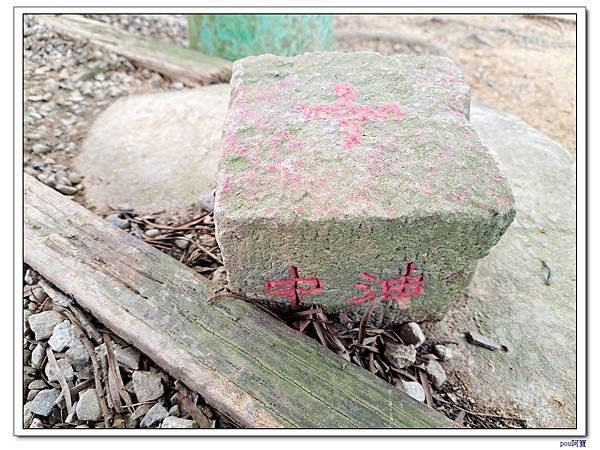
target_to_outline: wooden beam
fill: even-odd
[[[24,248],[25,262],[88,310],[110,329],[146,354],[166,371],[203,396],[208,403],[242,427],[369,428],[455,427],[451,421],[363,369],[348,362],[313,340],[301,334],[249,303],[233,298],[224,298],[208,301],[215,289],[214,284],[181,263],[96,216],[78,204],[25,174],[24,189]]]
[[[37,16],[38,20],[52,30],[71,39],[86,41],[95,46],[121,55],[131,60],[138,65],[160,73],[174,80],[180,81],[190,86],[195,86],[223,82],[228,82],[231,75],[231,62],[220,58],[205,55],[197,51],[172,45],[160,40],[142,37],[133,34],[120,31],[109,25],[99,21],[88,19],[80,15],[69,15],[47,16]]]

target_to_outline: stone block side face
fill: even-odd
[[[486,255],[514,219],[513,199],[504,174],[468,122],[470,91],[457,67],[445,57],[406,57],[388,58],[372,53],[315,53],[292,58],[282,58],[269,55],[241,60],[234,64],[231,101],[224,134],[215,208],[217,236],[230,279],[230,288],[251,298],[285,308],[318,302],[328,312],[344,311],[357,318],[371,302],[381,302],[374,314],[381,320],[438,318],[468,285],[478,259]]]
[[[282,224],[267,220],[253,222],[219,219],[218,241],[228,243],[222,246],[224,262],[228,270],[230,289],[282,311],[294,309],[297,300],[304,305],[320,304],[330,313],[343,312],[358,320],[372,301],[380,301],[380,306],[375,309],[373,318],[378,322],[439,319],[469,284],[479,258],[487,254],[491,242],[496,242],[513,218],[509,214],[500,220],[485,218],[441,218],[436,216],[393,220],[309,222]],[[392,289],[386,299],[384,283],[403,283],[411,262],[414,266],[411,276],[422,276],[422,294],[406,298],[395,297]],[[285,281],[293,278],[304,279],[297,284],[298,298],[291,297],[291,283]],[[296,273],[290,272],[290,268],[296,268]]]

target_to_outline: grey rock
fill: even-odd
[[[148,404],[143,404],[138,406],[135,410],[130,416],[128,420],[128,424],[127,426],[128,428],[137,427],[137,420],[142,417],[150,410],[151,406]]]
[[[131,213],[134,211],[133,207],[128,203],[119,203],[115,205],[114,209],[117,211]]]
[[[36,170],[33,168],[29,166],[25,166],[27,167],[24,167],[24,172],[32,176],[37,177],[38,174]]]
[[[48,186],[52,186],[51,187],[55,186],[55,175],[52,173],[42,173],[37,176],[38,180],[39,180]]]
[[[430,359],[425,366],[425,370],[430,380],[436,389],[440,388],[447,379],[445,371],[441,364],[437,361],[433,359]]]
[[[151,238],[153,238],[158,236],[161,234],[160,230],[156,229],[147,229],[144,234],[148,237]]]
[[[159,403],[157,403],[148,411],[140,423],[140,427],[144,428],[148,428],[160,422],[168,416],[167,410]]]
[[[127,392],[132,394],[136,394],[135,393],[134,385],[132,380],[131,380],[127,383],[126,383],[124,387]]]
[[[32,141],[36,141],[41,139],[42,136],[38,133],[25,133],[24,135],[25,139]]]
[[[96,421],[101,419],[102,417],[101,409],[95,389],[89,389],[81,393],[80,393],[76,408],[77,418],[82,421]]]
[[[118,362],[125,367],[134,370],[138,370],[141,357],[141,353],[133,347],[123,348],[119,347],[115,349],[115,356]]]
[[[44,427],[44,425],[42,421],[38,418],[34,418],[31,423],[29,427],[29,429],[43,429]]]
[[[133,347],[128,347],[124,348],[117,344],[113,344],[113,349],[115,356],[119,364],[127,368],[134,370],[138,370],[141,357],[141,353]],[[101,344],[100,346],[96,347],[96,351],[101,358],[106,358],[106,348],[105,344]]]
[[[30,363],[31,357],[31,350],[27,349],[24,349],[23,352],[23,360],[26,364]]]
[[[164,389],[162,383],[160,374],[146,371],[134,371],[132,377],[135,394],[138,402],[145,402],[157,399],[164,393]]]
[[[76,187],[69,186],[62,184],[57,184],[56,186],[56,190],[66,195],[74,195],[79,191]]]
[[[27,309],[23,311],[24,329],[27,332],[28,329],[30,329],[29,324],[28,322],[29,318],[33,313],[31,310]],[[32,304],[28,302],[28,306],[30,304]]]
[[[29,428],[32,422],[33,418],[33,414],[31,411],[31,401],[29,401],[24,404],[23,409],[23,427],[25,428]]]
[[[129,221],[126,219],[121,218],[118,214],[113,214],[106,217],[106,219],[112,224],[117,227],[123,229],[127,229],[129,226]]]
[[[47,163],[43,161],[39,160],[37,160],[32,163],[32,167],[35,169],[41,169],[47,166]]]
[[[434,345],[433,350],[434,354],[443,360],[448,360],[452,358],[453,354],[450,348],[446,347],[445,345],[438,344]]]
[[[54,327],[65,319],[59,312],[52,311],[46,311],[36,314],[32,314],[29,318],[28,322],[31,329],[34,332],[36,340],[41,340],[49,338],[52,334]]]
[[[421,328],[418,324],[414,322],[410,322],[402,325],[400,329],[400,336],[403,341],[407,344],[413,344],[417,348],[422,345],[426,338]]]
[[[28,389],[33,390],[42,390],[47,388],[45,381],[40,379],[35,379],[37,380],[33,380],[28,386]]]
[[[70,172],[68,175],[68,177],[71,183],[75,185],[80,183],[82,181],[83,177],[79,173],[75,172]]]
[[[29,384],[34,380],[34,377],[31,375],[25,373],[23,377],[23,388],[26,389]]]
[[[416,382],[401,380],[396,380],[394,383],[397,387],[415,399],[421,402],[425,401],[425,395],[424,390],[420,383]]]
[[[42,303],[46,298],[47,296],[44,290],[41,286],[35,286],[31,291],[30,300],[34,301],[38,303]]]
[[[164,418],[160,428],[198,428],[198,425],[193,420],[189,420],[171,416]]]
[[[65,348],[69,347],[75,338],[75,332],[72,324],[68,320],[64,320],[64,321],[58,324],[54,327],[52,335],[49,340],[48,343],[52,349],[57,352],[62,352]]]
[[[82,342],[79,338],[75,338],[69,343],[69,348],[66,352],[65,355],[72,365],[79,370],[83,367],[87,365],[90,361],[89,353]]]
[[[56,181],[57,185],[60,185],[71,186],[71,182],[65,170],[58,170],[55,174]]]
[[[559,144],[514,116],[479,103],[473,103],[471,121],[477,132],[497,154],[511,184],[517,207],[516,221],[486,258],[480,261],[468,291],[469,304],[426,332],[433,339],[453,339],[459,343],[454,358],[444,364],[451,375],[456,375],[482,406],[497,408],[527,418],[529,426],[540,428],[573,428],[577,424],[576,379],[576,211],[576,172],[574,156]],[[491,351],[468,343],[462,335],[466,330],[475,330],[509,345],[508,351]],[[545,284],[547,273],[539,259],[545,259],[554,269],[555,277],[550,286]]]
[[[181,249],[185,249],[188,247],[189,243],[190,242],[186,239],[179,238],[174,240],[174,242],[177,247]]]
[[[467,340],[472,344],[480,346],[488,349],[494,351],[498,350],[502,348],[502,346],[492,339],[486,336],[473,332],[468,331],[466,335]]]
[[[82,381],[87,380],[93,378],[92,368],[90,364],[86,364],[88,365],[80,365],[82,366],[73,365],[78,368],[77,369],[75,373],[75,375],[79,381]]]
[[[171,406],[168,412],[168,415],[171,416],[177,416],[177,418],[180,414],[180,410],[178,405],[176,404],[172,406]]]
[[[416,351],[415,347],[411,344],[407,345],[398,344],[393,342],[386,342],[385,349],[385,356],[394,367],[398,369],[402,369],[415,363],[416,357]]]
[[[72,366],[66,358],[62,358],[57,360],[57,364],[63,375],[66,381],[72,381],[74,377],[74,371]],[[45,373],[47,377],[50,382],[54,381],[58,381],[57,375],[51,367],[47,362],[45,368]]]
[[[32,402],[30,408],[32,413],[46,417],[50,414],[56,405],[56,401],[60,394],[60,390],[55,388],[40,391]]]
[[[207,211],[213,211],[214,207],[215,198],[214,196],[214,192],[213,192],[201,195],[198,201],[198,206]]]
[[[24,276],[24,280],[27,285],[33,285],[34,283],[34,273],[31,269],[27,269]]]
[[[35,144],[32,148],[33,152],[39,154],[45,154],[49,152],[50,151],[50,147],[44,144],[38,143],[39,144]]]
[[[39,390],[33,389],[35,390],[30,390],[27,395],[26,399],[28,400],[26,401],[31,401],[36,397],[39,392]]]

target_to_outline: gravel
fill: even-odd
[[[138,350],[133,347],[122,348],[122,347],[118,345],[114,345],[113,350],[116,358],[120,365],[133,370],[137,370],[140,364],[141,354]],[[95,349],[102,359],[106,357],[106,345],[102,344]]]
[[[452,359],[453,355],[452,350],[445,346],[446,345],[436,344],[438,345],[434,345],[433,350],[434,354],[442,360],[447,360]]]
[[[61,352],[71,345],[71,344],[75,338],[75,333],[72,325],[69,321],[65,320],[54,327],[52,335],[49,340],[48,343],[52,349],[56,352]]]
[[[107,220],[113,225],[119,228],[123,229],[127,229],[129,226],[129,222],[127,219],[123,219],[119,214],[114,214],[106,217],[106,221]]]
[[[416,348],[412,345],[407,345],[397,344],[393,342],[387,342],[384,355],[387,358],[391,365],[398,369],[402,369],[415,363],[416,359]]]
[[[49,338],[52,334],[55,326],[64,320],[64,317],[56,311],[45,311],[40,313],[31,315],[29,318],[28,322],[31,329],[35,334],[35,340],[41,340]]]
[[[57,364],[64,377],[67,381],[72,381],[74,377],[74,371],[72,366],[66,358],[62,358],[57,360]],[[47,378],[49,382],[58,381],[57,374],[51,367],[49,363],[47,363],[45,369],[45,373]]]
[[[116,99],[128,95],[172,88],[172,82],[149,70],[136,68],[128,59],[112,53],[97,49],[83,42],[64,39],[40,24],[33,15],[24,15],[24,162],[26,171],[35,176],[42,176],[42,181],[66,195],[74,195],[81,191],[82,175],[70,172],[67,166],[78,150],[87,130],[95,117]],[[185,27],[158,19],[141,21],[137,27],[142,34],[156,34],[162,38],[171,37],[180,42],[185,34]],[[136,16],[122,16],[126,22],[134,23]],[[54,174],[62,170],[67,176],[56,178]]]
[[[69,186],[62,184],[56,184],[55,189],[65,195],[75,195],[78,191],[79,190],[75,187]]]
[[[82,421],[96,421],[101,419],[102,415],[100,406],[97,395],[95,389],[89,389],[79,394],[79,399],[77,403],[76,410],[77,418]]]
[[[159,403],[157,403],[148,411],[142,420],[140,424],[141,428],[149,428],[156,424],[160,422],[168,416],[167,410]]]
[[[413,345],[417,348],[422,345],[425,341],[425,336],[423,332],[418,324],[414,322],[408,322],[410,323],[403,324],[400,329],[400,336],[404,343]]]
[[[436,389],[438,389],[443,385],[447,378],[445,371],[441,364],[437,361],[433,359],[430,359],[425,366],[425,370],[430,380]]]
[[[408,394],[408,395],[421,402],[425,402],[425,395],[424,390],[420,383],[410,381],[400,380],[395,383],[396,386]]]
[[[48,416],[56,406],[56,401],[59,396],[61,390],[54,388],[40,391],[33,400],[30,405],[30,409],[32,413],[43,416]]]
[[[148,402],[159,398],[164,392],[163,386],[160,373],[155,373],[147,371],[135,371],[132,377],[135,394],[138,402]]]
[[[114,101],[126,96],[159,91],[186,88],[180,83],[175,83],[150,70],[137,68],[128,59],[112,53],[96,49],[82,41],[68,41],[39,23],[34,16],[26,15],[24,19],[24,171],[51,187],[79,202],[85,201],[85,174],[72,170],[71,163],[95,118]],[[25,289],[23,302],[24,332],[23,354],[25,362],[23,380],[23,400],[31,398],[24,409],[24,427],[43,428],[104,428],[104,420],[85,415],[86,400],[94,395],[85,391],[74,396],[75,404],[85,419],[85,423],[75,416],[68,420],[63,400],[58,406],[46,403],[47,411],[34,417],[30,406],[42,409],[45,400],[58,398],[59,390],[47,386],[43,380],[48,378],[49,367],[44,366],[46,348],[56,325],[65,322],[65,317],[52,310],[42,312],[41,308],[50,309],[54,305],[40,286],[33,286],[41,279],[34,270],[26,266],[24,281],[35,292],[35,298]],[[113,418],[123,417],[125,427],[137,427],[141,418],[161,396],[177,398],[174,381],[137,350],[111,334],[123,381],[132,393],[137,393],[151,403],[136,406],[133,415],[128,410],[120,415],[112,410]],[[82,342],[77,337],[69,341],[68,321],[52,340],[58,365],[63,371],[71,387],[93,378],[91,361]],[[94,17],[141,35],[148,35],[187,45],[187,32],[180,18],[103,15]],[[125,204],[115,205],[114,213],[123,225],[131,208]],[[182,413],[177,402],[169,404],[170,411],[185,420],[190,418],[187,413]],[[106,349],[96,347],[96,358],[106,365]],[[102,327],[84,310],[84,315],[102,332]],[[128,221],[126,229],[133,231],[134,225]],[[135,372],[138,383],[136,392],[133,380]],[[198,405],[210,411],[200,398]],[[140,388],[140,379],[148,385]],[[163,232],[149,232],[158,236]],[[162,419],[152,426],[160,426]]]
[[[28,389],[33,390],[42,390],[47,388],[47,386],[44,380],[38,379],[37,380],[33,380],[28,386]]]
[[[163,421],[160,428],[198,428],[197,424],[192,420],[182,419],[177,417],[167,416]]]
[[[89,354],[80,339],[76,338],[70,342],[69,347],[65,354],[66,357],[69,361],[76,369],[80,369],[85,367],[91,364]]]
[[[43,361],[45,357],[45,349],[43,345],[41,344],[37,344],[31,354],[31,366],[36,369],[40,369],[42,367]]]

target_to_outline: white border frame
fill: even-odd
[[[14,158],[13,162],[14,178],[14,296],[13,309],[14,337],[13,433],[20,436],[431,436],[546,436],[575,438],[585,436],[587,432],[587,399],[586,395],[587,379],[586,363],[587,355],[586,298],[587,288],[586,242],[587,232],[586,212],[587,196],[586,188],[587,124],[586,106],[587,92],[587,72],[586,11],[584,7],[411,7],[336,7],[317,2],[312,6],[290,7],[250,7],[246,6],[196,7],[192,6],[170,7],[121,7],[108,3],[103,7],[79,7],[65,6],[15,7],[13,12],[14,28]],[[22,14],[105,13],[109,12],[123,14],[182,14],[205,13],[276,13],[365,14],[420,14],[427,15],[458,14],[480,14],[484,15],[503,14],[573,14],[577,16],[576,49],[577,93],[576,98],[577,127],[576,134],[578,147],[577,160],[577,282],[577,429],[507,429],[487,430],[465,429],[454,430],[442,429],[390,429],[306,429],[260,430],[256,429],[164,430],[117,429],[113,430],[73,429],[24,429],[21,422],[23,407],[22,395],[16,395],[22,385],[22,291],[23,236],[22,193],[23,122]]]

